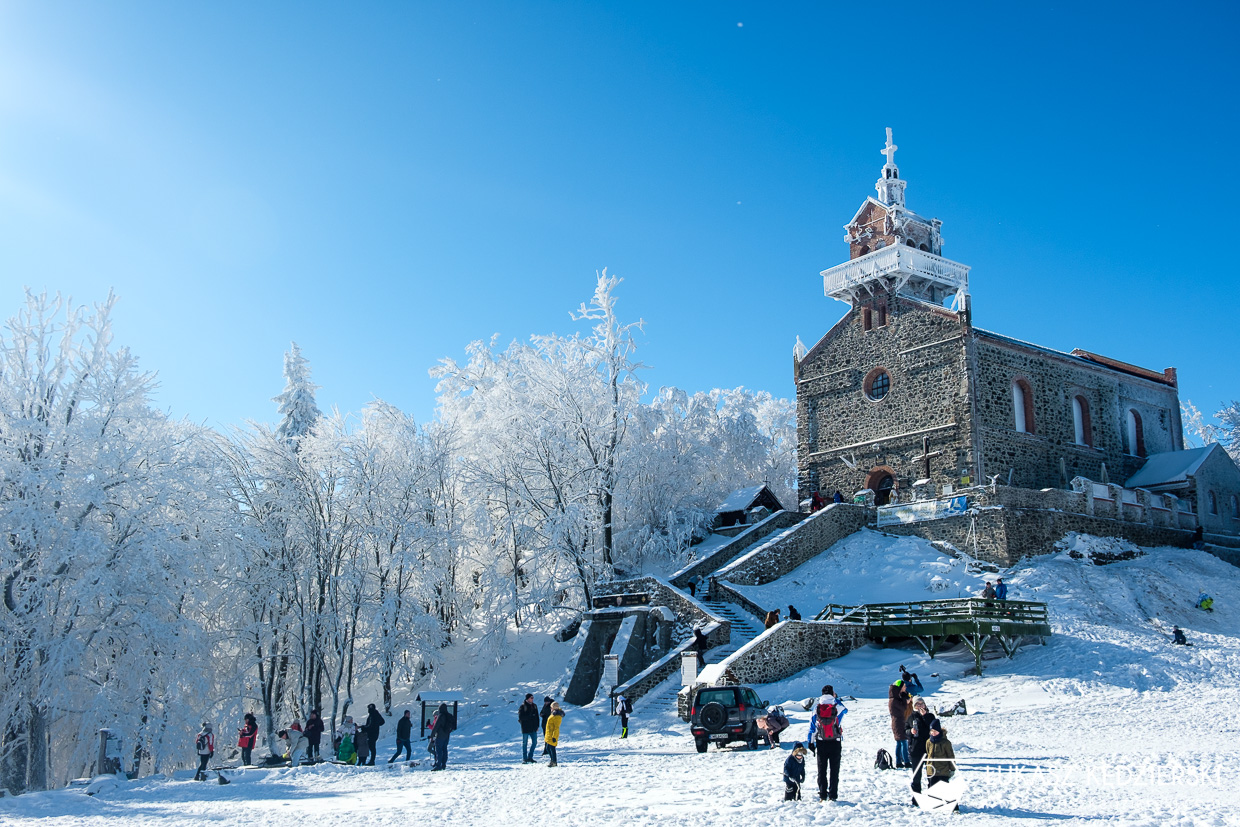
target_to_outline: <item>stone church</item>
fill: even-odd
[[[793,360],[798,405],[799,495],[803,501],[819,490],[827,497],[871,488],[879,505],[955,488],[992,481],[1028,489],[1067,488],[1074,476],[1123,485],[1134,476],[1147,490],[1167,490],[1216,509],[1206,531],[1240,532],[1240,472],[1230,460],[1211,459],[1209,480],[1187,479],[1184,449],[1175,369],[1153,370],[1082,350],[1058,351],[973,326],[966,265],[942,257],[941,223],[908,209],[889,128],[876,197],[868,196],[846,226],[849,261],[822,272],[825,295],[849,303],[847,313],[810,349],[798,341]]]

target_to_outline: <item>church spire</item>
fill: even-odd
[[[894,154],[898,148],[892,141],[892,130],[889,126],[886,130],[886,145],[881,152],[887,159],[882,169],[880,177],[876,184],[879,200],[886,204],[901,207],[905,205],[904,196],[905,182],[900,178],[898,168],[894,162]]]

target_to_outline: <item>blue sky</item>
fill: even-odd
[[[797,334],[811,346],[846,309],[823,295],[820,271],[847,258],[842,228],[878,178],[885,127],[893,127],[910,208],[944,220],[944,255],[970,265],[976,325],[1058,349],[1084,348],[1152,368],[1179,367],[1182,395],[1209,411],[1240,393],[1234,328],[1240,310],[1231,189],[1236,136],[1236,5],[1203,3],[1098,5],[729,3],[723,2],[113,3],[0,3],[0,317],[18,310],[24,284],[93,302],[117,291],[116,337],[160,375],[160,407],[219,427],[274,418],[284,350],[295,339],[312,363],[321,407],[355,411],[376,396],[428,420],[435,400],[428,367],[497,332],[503,342],[574,329],[568,312],[589,297],[598,268],[622,276],[620,313],[647,321],[638,349],[648,383],[695,390],[742,385],[792,397],[791,352]]]

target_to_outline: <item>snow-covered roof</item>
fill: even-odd
[[[741,511],[750,507],[766,485],[761,484],[736,490],[729,494],[717,508],[716,512],[726,512]]]
[[[1195,474],[1213,450],[1222,448],[1216,443],[1200,448],[1151,454],[1141,469],[1126,482],[1126,488],[1144,488],[1186,481],[1188,476]]]
[[[449,693],[421,692],[414,700],[428,704],[449,703],[463,703],[465,698],[459,693]]]

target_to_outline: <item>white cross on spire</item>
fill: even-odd
[[[887,157],[887,165],[891,166],[895,166],[894,161],[894,155],[898,147],[892,143],[892,130],[889,126],[886,130],[886,145],[884,149],[879,152]]]

